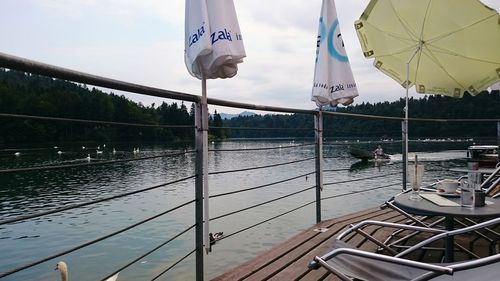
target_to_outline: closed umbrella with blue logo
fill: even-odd
[[[204,167],[203,174],[204,224],[204,247],[208,250],[210,245],[209,236],[209,215],[208,164],[208,113],[206,89],[206,79],[230,78],[236,75],[238,69],[237,64],[241,63],[242,59],[246,56],[233,0],[186,0],[185,19],[185,61],[187,69],[192,76],[202,80],[201,120],[197,120],[198,128],[202,133]]]
[[[336,106],[337,104],[350,105],[358,94],[356,85],[345,49],[341,34],[337,15],[334,0],[323,0],[318,32],[315,69],[311,101],[312,100],[320,107],[326,105]]]

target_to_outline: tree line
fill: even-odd
[[[194,141],[194,104],[176,103],[146,106],[132,101],[122,95],[108,94],[96,88],[90,88],[84,85],[22,72],[0,69],[0,113],[118,122],[151,125],[155,126],[125,126],[97,123],[72,122],[0,117],[0,143],[48,142],[53,141],[138,141],[151,142]],[[216,111],[209,119],[209,134],[212,139],[243,138],[314,137],[312,115],[296,114],[274,114],[243,116],[223,120]],[[485,92],[473,97],[467,94],[461,99],[438,96],[426,96],[421,99],[409,99],[409,116],[416,118],[433,118],[448,119],[452,118],[491,119],[500,119],[500,94],[498,90],[491,93]],[[353,118],[324,115],[324,136],[329,137],[366,137],[397,138],[401,137],[401,121]],[[410,133],[412,137],[456,137],[471,136],[492,137],[496,136],[496,122],[410,122]],[[393,102],[367,103],[335,109],[340,112],[385,116],[403,117],[404,99]],[[159,127],[155,125],[179,125],[184,127]]]
[[[101,121],[149,125],[153,126],[128,126],[97,123],[58,121],[3,117],[0,118],[0,143],[50,142],[55,141],[77,141],[81,142],[98,141],[147,141],[151,142],[166,141],[192,141],[194,137],[194,105],[188,105],[190,109],[183,103],[163,103],[158,106],[153,105],[147,106],[131,101],[122,95],[108,94],[98,89],[57,79],[15,71],[0,69],[0,113],[62,118],[97,121]],[[218,122],[217,126],[222,126],[220,115],[216,114],[214,118]],[[183,127],[155,127],[154,125],[179,125]],[[210,117],[210,125],[215,126],[214,119]]]
[[[460,99],[442,96],[428,95],[419,99],[409,98],[409,118],[435,119],[500,119],[500,91],[492,91],[491,93],[483,92],[473,97],[467,93]],[[275,138],[286,137],[314,137],[314,121],[312,116],[303,114],[283,115],[275,115],[241,116],[225,121],[226,126],[232,127],[230,136],[238,138],[261,137]],[[401,138],[402,125],[400,120],[372,119],[325,115],[323,125],[324,137],[353,138]],[[495,121],[486,122],[482,121],[467,122],[441,121],[437,122],[423,121],[409,121],[409,131],[411,138],[482,137],[497,137],[497,125]],[[404,118],[405,99],[400,99],[394,102],[364,103],[353,106],[335,108],[337,112],[394,117]],[[233,127],[276,128],[282,128],[279,130],[238,130]]]

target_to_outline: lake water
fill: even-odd
[[[15,223],[0,226],[0,273],[46,257],[116,231],[194,199],[194,178],[175,184],[94,205]],[[169,182],[194,175],[195,154],[187,153],[183,155],[105,165],[14,173],[0,173],[0,220],[53,209],[70,204],[79,203]],[[98,280],[164,242],[194,224],[194,204],[191,204],[101,242],[6,277],[1,280],[58,280],[59,276],[54,267],[59,260],[67,261],[71,280]],[[349,156],[347,143],[326,141],[325,146],[325,170],[350,168],[349,171],[325,172],[322,198],[365,189],[365,192],[322,201],[322,218],[327,219],[380,205],[390,196],[401,190],[401,143],[384,143],[385,152],[392,154],[391,162],[380,165],[364,164]],[[218,242],[206,259],[206,278],[212,278],[239,264],[315,223],[315,204],[305,207]],[[18,168],[35,166],[86,163],[89,154],[93,161],[145,157],[194,149],[189,144],[173,147],[162,145],[141,145],[139,153],[133,154],[134,145],[114,144],[100,145],[101,154],[96,154],[97,146],[81,148],[81,144],[27,148],[0,149],[0,169]],[[314,157],[314,145],[307,145],[289,149],[285,146],[307,144],[312,141],[269,140],[265,141],[228,141],[210,144],[209,172],[216,172],[270,165]],[[296,163],[263,169],[209,175],[210,195],[259,186],[314,172],[314,159]],[[210,217],[214,218],[234,211],[314,186],[316,176],[310,175],[267,187],[210,199]],[[465,150],[468,144],[464,142],[420,142],[410,144],[410,150],[415,151],[426,165],[424,183],[429,183],[439,178],[452,177],[458,174],[448,171],[449,167],[465,166]],[[228,235],[309,202],[315,200],[315,190],[311,189],[275,202],[212,221],[210,230]],[[194,229],[121,272],[119,280],[150,280],[185,255],[194,249]],[[162,276],[157,280],[194,280],[194,254]],[[239,151],[217,151],[224,150],[279,147],[283,149]],[[356,144],[371,151],[378,143],[369,142]],[[340,184],[329,183],[362,178],[369,179]],[[390,187],[368,191],[372,188],[390,184],[396,184]]]

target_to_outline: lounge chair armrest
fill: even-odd
[[[313,261],[309,263],[308,267],[311,269],[317,269],[321,266],[325,266],[329,270],[332,268],[325,262],[336,256],[343,254],[357,256],[380,261],[403,265],[426,270],[447,274],[453,274],[453,268],[446,266],[444,266],[426,263],[405,259],[378,254],[355,249],[349,248],[338,248],[320,257],[316,256]],[[338,271],[334,269],[334,273],[338,273]]]
[[[426,227],[424,227],[402,224],[394,223],[379,221],[370,220],[366,220],[354,225],[345,231],[338,235],[337,239],[341,239],[353,231],[364,228],[365,227],[374,225],[379,226],[387,227],[391,228],[402,229],[417,231],[427,232],[432,233],[437,233],[437,234],[446,232],[444,230]]]

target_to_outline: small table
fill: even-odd
[[[410,200],[411,192],[409,192],[400,194],[394,198],[394,205],[411,214],[429,216],[445,216],[445,226],[447,230],[453,230],[454,220],[455,217],[466,217],[479,218],[496,217],[500,215],[500,198],[493,198],[487,197],[486,199],[487,205],[480,207],[476,207],[472,209],[466,208],[460,206],[452,207],[447,207],[439,206],[425,199],[419,200]],[[453,262],[453,237],[450,237],[445,240],[445,256],[446,262]],[[450,198],[446,198],[460,204],[460,197],[454,197]]]

